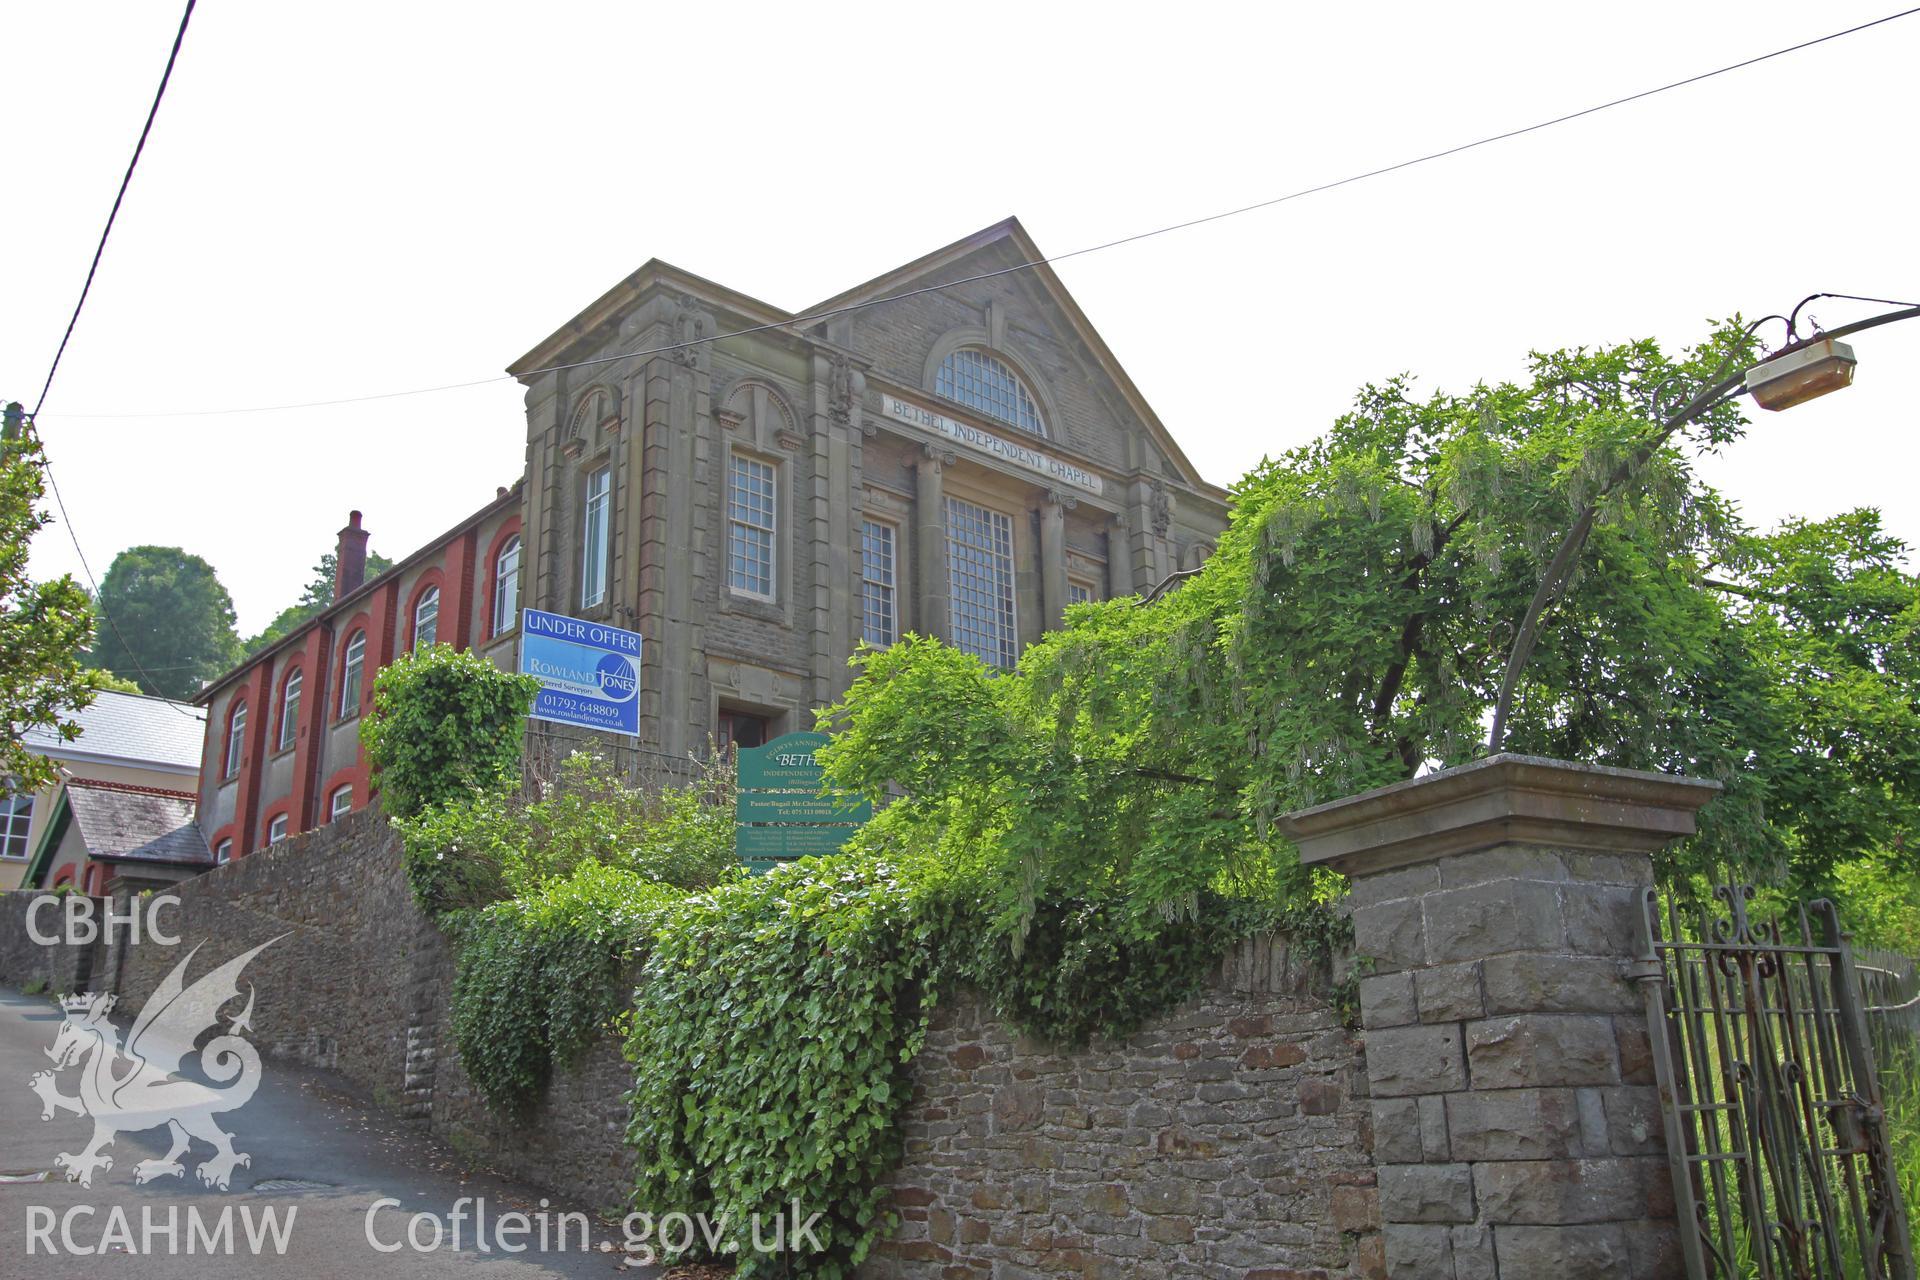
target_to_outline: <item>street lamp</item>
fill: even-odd
[[[1850,385],[1857,361],[1850,345],[1830,338],[1823,338],[1797,348],[1791,348],[1752,367],[1745,373],[1745,387],[1760,408],[1772,411],[1784,410]]]

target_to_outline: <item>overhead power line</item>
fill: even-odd
[[[107,243],[152,129],[157,114],[168,87],[195,5],[195,0],[188,0],[158,87],[97,245],[79,297],[54,356],[33,413],[36,419],[45,403],[59,365],[87,300]]]
[[[1173,223],[1059,254],[1030,260],[991,271],[785,319],[655,347],[533,369],[517,375],[496,375],[472,380],[349,397],[227,409],[109,414],[98,413],[64,415],[76,419],[131,419],[229,416],[341,406],[469,389],[538,375],[657,355],[774,330],[785,329],[1049,265],[1280,205],[1530,134],[1731,73],[1872,29],[1920,12],[1920,5],[1581,109],[1245,205]]]
[[[196,0],[187,0],[164,70],[135,147],[104,226],[80,294],[55,353],[31,418],[38,436],[38,418],[48,396],[57,370],[85,305],[110,236],[170,82],[195,5]],[[42,465],[65,528],[91,588],[98,615],[104,618],[147,686],[157,691],[159,686],[141,664],[110,614],[96,606],[100,596],[99,582],[90,567],[46,454],[42,435]]]

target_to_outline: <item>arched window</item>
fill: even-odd
[[[344,651],[342,670],[339,713],[341,717],[357,714],[360,707],[366,643],[365,631],[356,631],[350,639]]]
[[[282,749],[292,746],[296,738],[303,680],[302,672],[296,668],[287,677],[284,685],[277,748]]]
[[[437,634],[437,624],[440,600],[440,593],[438,587],[429,587],[419,599],[414,612],[414,639],[413,646],[416,650],[434,644]]]
[[[492,634],[498,635],[510,629],[516,624],[518,609],[518,591],[521,554],[521,539],[517,534],[509,538],[496,557],[495,570]]]
[[[247,708],[245,702],[236,702],[230,713],[226,755],[224,763],[223,777],[231,778],[238,773],[244,754],[244,748]]]
[[[934,389],[936,393],[1026,431],[1044,436],[1045,432],[1034,398],[1011,367],[991,354],[976,348],[961,348],[945,358],[937,374]]]

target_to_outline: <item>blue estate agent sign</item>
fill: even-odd
[[[529,608],[523,610],[520,655],[520,673],[535,676],[543,682],[530,716],[534,719],[636,736],[639,731],[638,700],[643,639],[639,633]]]

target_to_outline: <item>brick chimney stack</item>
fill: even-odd
[[[368,540],[368,534],[361,526],[362,512],[353,509],[347,526],[339,531],[336,552],[336,573],[333,599],[339,600],[357,590],[365,581]]]

